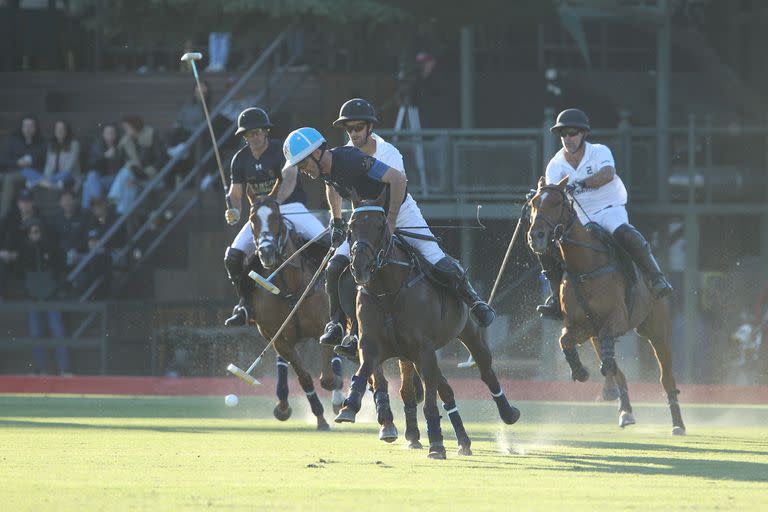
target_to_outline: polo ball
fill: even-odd
[[[238,405],[239,401],[238,396],[234,394],[228,394],[225,398],[225,402],[226,406],[230,407],[234,407]]]

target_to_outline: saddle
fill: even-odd
[[[631,312],[636,288],[641,275],[639,270],[629,254],[619,245],[608,231],[597,223],[591,222],[584,227],[587,231],[596,236],[609,252],[609,257],[617,264],[619,269],[626,279],[627,283],[625,294],[625,303],[629,311]]]

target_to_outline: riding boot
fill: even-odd
[[[656,299],[661,298],[672,292],[673,288],[661,270],[651,251],[650,245],[640,232],[633,226],[629,224],[623,224],[613,232],[614,237],[619,244],[630,256],[635,263],[639,266],[643,273],[651,282],[651,293]]]
[[[562,269],[558,261],[552,256],[548,254],[543,254],[538,258],[542,267],[542,273],[549,282],[550,290],[550,295],[546,300],[544,304],[538,305],[536,309],[543,318],[548,318],[558,320],[562,319],[562,313],[560,303],[560,295],[559,291],[563,275]]]
[[[335,256],[330,261],[326,270],[326,290],[329,300],[329,322],[326,324],[324,332],[319,338],[319,343],[335,346],[340,342],[344,333],[343,324],[347,320],[341,307],[339,295],[339,280],[342,273],[349,263],[348,258],[341,256]]]
[[[224,263],[230,279],[235,289],[239,299],[238,303],[233,309],[233,314],[225,320],[224,325],[230,327],[247,325],[249,316],[248,304],[248,300],[255,284],[248,276],[244,265],[245,253],[232,247],[228,247],[226,251]]]
[[[494,309],[484,301],[480,297],[474,289],[466,276],[466,272],[458,261],[448,256],[446,256],[435,264],[434,269],[442,280],[449,284],[456,292],[459,298],[469,306],[471,311],[478,323],[482,327],[487,327],[492,323],[495,318],[496,314]]]

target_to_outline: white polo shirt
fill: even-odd
[[[569,183],[588,178],[606,166],[616,167],[610,148],[601,144],[592,144],[585,141],[585,149],[583,158],[576,169],[565,159],[563,148],[552,158],[546,168],[545,179],[547,184],[555,184],[565,177],[569,176]],[[580,214],[586,213],[591,216],[606,208],[613,206],[625,206],[627,202],[627,192],[621,179],[616,173],[611,181],[596,189],[582,189],[575,192],[575,200],[574,205],[577,211],[583,209]]]

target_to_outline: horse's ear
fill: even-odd
[[[541,176],[538,181],[537,186],[538,190],[539,189],[546,184],[544,176]]]
[[[569,176],[565,176],[557,183],[557,187],[564,189],[569,180]]]

